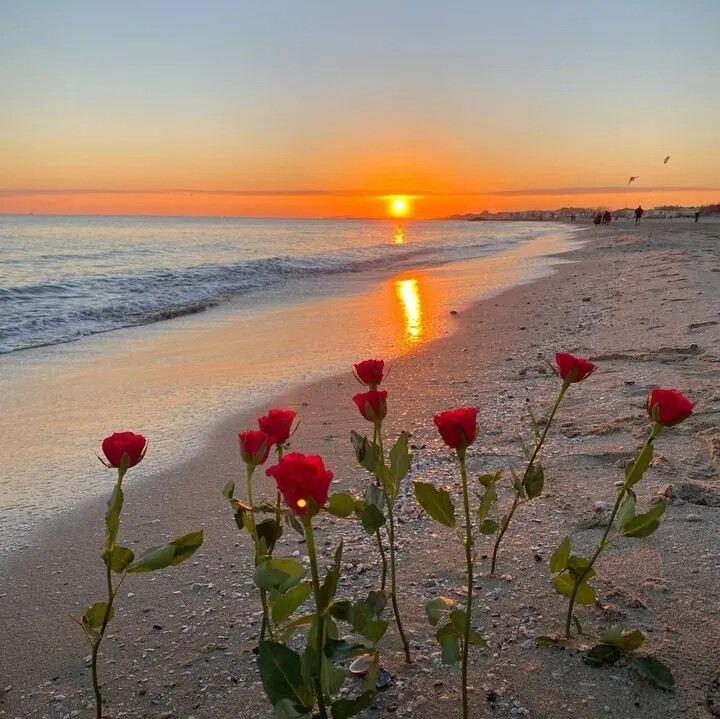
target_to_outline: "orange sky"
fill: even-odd
[[[558,0],[487,3],[415,1],[410,5],[384,2],[234,3],[227,0],[175,4],[130,2],[114,5],[82,0],[67,4],[42,0],[42,12],[31,3],[7,3],[0,26],[0,212],[273,216],[386,216],[385,195],[416,195],[414,217],[437,217],[453,213],[581,206],[694,205],[720,201],[720,187],[720,103],[714,90],[720,50],[714,31],[720,21],[720,1],[690,0],[678,5],[647,0],[604,6],[601,29],[593,4]],[[626,195],[630,175],[640,178]]]
[[[353,194],[343,195],[338,194],[249,196],[219,193],[175,192],[119,193],[83,192],[69,193],[0,193],[0,212],[12,213],[83,214],[119,214],[195,216],[204,215],[257,217],[385,217],[392,213],[386,195]],[[645,191],[640,188],[632,193],[597,192],[590,194],[553,194],[509,196],[485,195],[407,196],[411,217],[434,218],[456,213],[531,209],[556,209],[563,206],[590,207],[607,206],[614,208],[642,205],[648,207],[663,204],[683,204],[691,206],[716,202],[720,199],[720,191]]]

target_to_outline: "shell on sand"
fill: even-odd
[[[350,673],[359,676],[365,676],[368,672],[374,661],[374,656],[370,654],[365,654],[358,657],[350,664],[349,669]]]

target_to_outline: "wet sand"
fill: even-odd
[[[207,312],[92,336],[81,341],[2,355],[0,377],[0,434],[3,438],[3,465],[0,471],[0,557],[7,552],[32,545],[32,527],[38,523],[45,524],[67,509],[99,494],[95,454],[102,438],[119,427],[130,427],[151,439],[152,451],[140,474],[176,467],[199,452],[216,423],[290,387],[330,376],[346,367],[369,347],[389,358],[448,333],[455,321],[449,312],[475,300],[548,273],[549,255],[574,245],[568,226],[547,224],[539,236],[485,256],[435,267],[395,269],[379,266],[371,270],[318,277],[314,282],[293,282],[232,300]],[[504,236],[539,234],[536,223],[516,230],[505,223]],[[437,223],[441,231],[462,236],[462,228]],[[414,247],[413,227],[406,232],[408,246]]]
[[[586,355],[598,364],[598,372],[568,393],[544,452],[546,494],[520,509],[503,546],[497,578],[488,576],[490,542],[480,546],[473,621],[491,647],[473,653],[471,671],[473,716],[676,718],[717,716],[720,711],[718,577],[720,566],[720,448],[718,368],[720,364],[720,226],[659,223],[588,230],[589,245],[571,254],[556,274],[481,302],[453,317],[458,331],[393,361],[387,385],[390,395],[389,432],[410,431],[416,448],[413,469],[398,499],[400,592],[416,662],[406,668],[392,628],[382,643],[382,662],[394,679],[363,716],[448,717],[459,715],[459,668],[444,667],[421,607],[428,598],[462,591],[461,552],[448,533],[425,517],[412,498],[411,479],[429,480],[457,489],[455,467],[431,424],[434,412],[461,404],[478,405],[481,435],[467,456],[471,474],[521,464],[517,433],[526,432],[528,406],[542,417],[558,389],[546,363],[558,349]],[[349,429],[365,430],[350,398],[358,388],[349,372],[294,389],[217,427],[202,452],[174,470],[128,481],[121,535],[145,546],[195,528],[205,528],[207,542],[192,560],[172,571],[129,578],[122,590],[100,666],[110,713],[117,717],[270,717],[251,653],[258,630],[258,613],[249,569],[251,552],[247,536],[239,535],[220,490],[227,480],[240,478],[235,436],[269,406],[294,407],[302,420],[293,448],[323,454],[340,487],[361,491],[367,479],[355,466],[348,440]],[[88,716],[92,693],[83,637],[67,616],[102,598],[101,544],[103,500],[59,520],[41,542],[0,565],[0,620],[3,625],[0,717]],[[649,431],[643,401],[652,385],[675,386],[698,403],[693,418],[658,438],[655,462],[638,488],[639,502],[650,503],[662,489],[673,498],[660,528],[650,539],[618,541],[597,564],[598,605],[577,610],[585,631],[596,633],[616,622],[645,631],[648,650],[671,665],[678,685],[675,694],[663,693],[621,665],[604,669],[585,667],[577,651],[536,648],[532,637],[561,630],[566,603],[550,586],[546,559],[564,535],[571,534],[578,551],[592,549],[602,532],[603,513],[594,503],[612,500],[625,463]],[[329,517],[320,519],[319,544],[327,558],[341,534],[345,537],[344,576],[338,595],[357,596],[378,584],[372,542],[355,526]],[[288,534],[276,553],[305,555],[304,545]],[[111,488],[112,478],[99,471],[98,480]],[[261,481],[257,494],[271,491]]]

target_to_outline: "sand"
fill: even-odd
[[[558,382],[546,369],[556,349],[586,355],[599,365],[598,372],[568,393],[544,452],[546,491],[542,497],[520,509],[507,536],[496,577],[490,577],[486,555],[478,561],[473,623],[489,641],[490,649],[471,653],[472,716],[675,718],[720,716],[720,607],[717,596],[720,562],[719,389],[720,335],[720,226],[663,223],[588,229],[586,247],[567,255],[554,276],[508,291],[456,315],[457,332],[394,361],[387,386],[390,392],[389,432],[410,431],[416,448],[413,469],[398,501],[401,598],[416,662],[407,668],[392,630],[382,642],[382,663],[394,680],[363,716],[459,717],[459,667],[443,667],[421,607],[428,598],[462,591],[461,551],[448,532],[428,519],[413,501],[410,479],[430,480],[457,490],[455,467],[432,426],[432,413],[461,404],[477,404],[482,435],[467,456],[472,473],[520,465],[517,435],[528,430],[528,406],[541,416],[554,398]],[[356,467],[347,439],[350,428],[365,429],[349,398],[358,388],[350,372],[297,388],[213,429],[204,451],[178,469],[127,483],[121,538],[134,539],[139,547],[203,526],[207,542],[192,560],[172,571],[128,578],[118,599],[116,617],[103,647],[100,670],[110,717],[270,717],[251,654],[258,630],[258,613],[249,568],[251,552],[248,538],[239,534],[220,490],[228,479],[240,477],[235,436],[269,406],[295,407],[303,420],[292,445],[300,451],[323,453],[341,487],[361,491],[368,479]],[[78,628],[67,617],[102,597],[101,543],[103,503],[97,500],[50,526],[36,546],[12,557],[0,566],[0,619],[3,629],[0,689],[0,717],[89,717],[92,697],[86,646]],[[693,418],[659,437],[656,460],[637,490],[646,505],[662,490],[672,498],[660,529],[650,539],[618,541],[597,564],[598,606],[577,609],[585,631],[595,633],[618,621],[647,633],[647,649],[673,667],[677,692],[662,692],[621,665],[597,670],[584,665],[578,651],[534,647],[534,636],[561,631],[566,603],[551,589],[546,559],[563,536],[570,533],[578,550],[592,550],[603,529],[599,501],[611,501],[624,463],[643,441],[649,428],[642,402],[655,384],[676,387],[698,402]],[[344,577],[338,595],[356,596],[376,586],[377,574],[371,543],[356,526],[327,517],[320,520],[319,543],[327,559],[341,534],[345,538]],[[277,553],[305,555],[304,545],[288,534]],[[99,472],[98,479],[111,488],[112,477]]]

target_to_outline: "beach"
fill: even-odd
[[[0,218],[0,263],[5,271],[0,297],[0,394],[3,398],[0,432],[4,437],[4,464],[0,479],[0,555],[31,545],[34,529],[103,492],[95,456],[101,439],[122,426],[149,436],[153,449],[140,474],[175,467],[202,449],[213,425],[289,388],[341,371],[370,348],[390,359],[451,332],[456,324],[451,313],[482,297],[551,272],[551,255],[574,246],[576,232],[569,225],[443,222],[238,220],[218,218]]]
[[[442,326],[427,343],[409,344],[390,362],[388,430],[411,432],[415,462],[397,500],[400,596],[415,662],[406,667],[392,627],[381,644],[381,662],[393,679],[363,716],[448,717],[459,715],[459,669],[441,666],[437,644],[424,618],[423,603],[438,594],[453,596],[462,591],[461,548],[420,510],[413,498],[411,480],[420,479],[458,490],[456,467],[433,427],[433,413],[463,404],[479,407],[480,438],[467,455],[471,475],[521,465],[518,434],[528,437],[528,408],[543,417],[556,394],[559,382],[547,368],[557,350],[574,352],[595,361],[599,370],[568,393],[543,453],[547,487],[542,497],[521,508],[505,540],[496,577],[489,576],[489,541],[479,549],[473,622],[490,646],[471,655],[472,716],[676,718],[720,716],[720,614],[717,601],[720,537],[720,390],[717,370],[720,357],[720,225],[659,222],[585,229],[582,248],[558,256],[554,274],[541,273],[465,308],[442,306]],[[362,492],[367,475],[355,465],[348,432],[367,430],[350,399],[358,388],[348,366],[344,372],[293,386],[212,427],[212,433],[168,469],[151,464],[152,442],[141,481],[128,477],[121,533],[143,547],[194,529],[205,529],[205,543],[191,560],[172,571],[127,580],[101,654],[100,669],[109,716],[155,718],[270,717],[253,656],[259,624],[249,537],[239,534],[221,490],[227,480],[241,480],[236,436],[271,406],[295,408],[301,421],[291,445],[299,451],[322,454],[336,478],[335,487]],[[86,644],[69,617],[102,597],[101,547],[105,496],[99,493],[80,508],[60,514],[35,540],[0,563],[0,618],[3,628],[0,717],[88,717],[92,700]],[[639,628],[648,636],[645,648],[672,667],[678,691],[664,693],[621,666],[597,669],[584,665],[578,650],[535,647],[534,637],[561,631],[566,603],[550,587],[547,559],[562,538],[571,533],[575,545],[589,552],[602,534],[603,502],[611,502],[624,465],[643,442],[650,428],[643,402],[652,386],[676,387],[697,402],[694,417],[657,439],[655,461],[638,490],[639,504],[650,505],[662,491],[670,503],[659,530],[646,541],[619,541],[597,562],[599,606],[578,608],[584,630],[598,634],[613,623]],[[344,536],[343,576],[338,594],[358,596],[379,584],[372,543],[355,524],[324,516],[317,521],[324,566],[340,535]],[[305,547],[294,534],[285,534],[275,554],[305,557]],[[97,480],[108,494],[113,480],[99,466]],[[269,497],[272,487],[259,478],[258,493]],[[355,360],[377,354],[369,343]],[[413,325],[407,314],[398,319],[404,332]],[[506,484],[500,498],[507,504],[511,492]],[[590,646],[583,636],[576,647]]]

